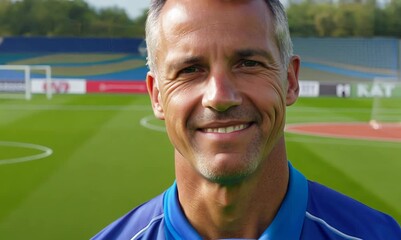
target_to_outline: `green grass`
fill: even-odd
[[[320,182],[356,199],[372,207],[385,212],[395,217],[397,221],[401,223],[401,189],[399,185],[401,181],[401,142],[383,142],[363,140],[341,139],[305,136],[287,133],[288,156],[292,163],[310,179]],[[287,123],[312,122],[367,122],[371,119],[372,105],[372,99],[305,98],[299,100],[296,105],[288,109]],[[401,99],[393,99],[394,104],[401,107]]]
[[[17,142],[30,143],[48,147],[54,151],[49,157],[32,161],[13,164],[0,164],[0,238],[9,240],[30,239],[47,240],[88,239],[108,224],[137,205],[159,194],[174,182],[173,151],[165,133],[143,127],[140,123],[142,118],[153,116],[147,95],[55,95],[52,100],[46,100],[44,96],[35,95],[32,101],[18,100],[0,100],[0,159],[9,159],[38,154],[39,150],[18,147],[2,146],[2,142]],[[305,136],[287,133],[288,156],[292,163],[310,179],[323,183],[393,216],[401,223],[401,173],[401,147],[399,143],[348,140]],[[300,99],[298,103],[288,109],[287,123],[330,121],[369,121],[372,103],[371,99],[346,99],[320,98],[318,99]],[[162,122],[152,119],[150,123],[157,126],[163,126]]]

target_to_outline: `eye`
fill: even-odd
[[[187,74],[199,72],[201,71],[199,67],[195,66],[189,66],[191,67],[187,67],[183,69],[178,73],[182,74]]]
[[[262,65],[259,62],[251,60],[243,60],[240,65],[242,67],[254,67]]]

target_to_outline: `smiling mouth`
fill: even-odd
[[[250,126],[250,124],[240,124],[231,126],[226,127],[212,128],[207,128],[202,130],[203,132],[208,133],[230,133],[243,130]]]

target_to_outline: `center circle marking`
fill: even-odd
[[[39,160],[47,157],[53,154],[53,150],[50,148],[43,146],[35,144],[30,143],[14,142],[4,141],[0,141],[0,146],[11,147],[15,147],[31,149],[42,151],[42,153],[37,154],[28,156],[13,158],[4,159],[0,159],[0,165],[12,164],[31,161]]]

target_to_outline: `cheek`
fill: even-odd
[[[274,109],[271,108],[278,108],[282,110],[285,103],[286,95],[285,87],[284,82],[280,77],[278,73],[276,74],[263,74],[256,78],[251,81],[245,83],[242,87],[244,89],[249,89],[245,92],[251,100],[258,106],[260,110],[270,111]]]
[[[285,93],[284,89],[279,80],[273,81],[268,81],[263,78],[264,84],[258,84],[256,89],[254,88],[246,93],[248,97],[262,115],[263,122],[262,127],[268,135],[274,134],[278,134],[282,130],[284,126],[285,112]]]
[[[189,84],[177,84],[177,86],[172,85],[165,88],[166,90],[162,96],[163,101],[164,105],[164,111],[169,114],[165,114],[171,118],[175,118],[174,120],[178,121],[182,121],[190,116],[192,110],[197,104],[199,102],[200,94],[199,88],[189,86]]]
[[[187,137],[188,134],[183,132],[188,131],[188,122],[191,116],[199,104],[200,100],[200,94],[193,90],[193,88],[185,87],[172,87],[168,88],[162,95],[162,100],[164,104],[165,120],[167,132],[174,145],[178,145],[178,141],[182,141],[182,139]]]

